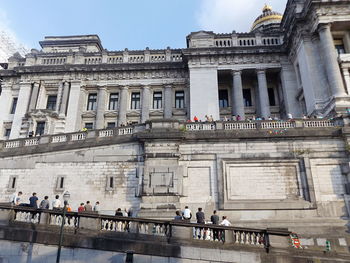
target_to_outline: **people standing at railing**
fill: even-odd
[[[239,115],[238,114],[236,120],[239,121],[243,120],[241,119],[243,118]]]
[[[91,205],[90,202],[91,201],[86,201],[86,203],[84,207],[86,212],[91,212],[93,210]]]
[[[182,221],[183,219],[179,210],[176,211],[176,216],[174,218],[175,221]]]
[[[55,210],[60,210],[61,206],[61,201],[59,199],[59,195],[56,195],[54,201],[52,203],[52,209]]]
[[[228,221],[227,216],[223,216],[222,219],[222,223],[221,221],[220,225],[225,226],[231,226],[231,223]]]
[[[48,196],[45,196],[43,200],[41,202],[39,206],[40,209],[49,209],[50,205],[48,198]]]
[[[201,207],[199,207],[197,212],[196,215],[197,224],[205,224],[205,216],[204,212],[203,212]],[[196,234],[196,238],[197,236],[200,240],[203,237],[205,240],[206,234],[206,233],[205,229],[200,228],[196,228],[195,232]],[[202,232],[203,229],[203,234]]]
[[[198,122],[199,120],[197,116],[194,116],[194,122]]]
[[[236,115],[232,115],[232,121],[237,121],[237,116]]]
[[[15,193],[11,195],[9,200],[11,204],[15,205],[19,205],[20,203],[21,198],[22,194],[22,191],[17,192],[19,193]]]
[[[190,222],[190,221],[192,217],[192,213],[188,206],[185,206],[185,208],[182,213],[182,214],[184,221],[189,222]]]
[[[83,204],[82,202],[78,208],[78,212],[84,212],[85,210],[84,203]]]
[[[93,211],[98,213],[100,210],[100,205],[99,201],[96,201],[95,206],[94,205]]]
[[[121,208],[118,208],[116,211],[115,216],[124,216],[122,211]]]
[[[216,210],[215,211],[214,209],[213,214],[210,219],[212,224],[214,225],[218,225],[219,224],[219,220],[220,220]],[[214,241],[217,240],[219,240],[219,231],[215,229],[213,231],[213,237]]]
[[[29,206],[36,209],[38,208],[38,203],[37,205],[38,200],[38,196],[37,198],[35,191],[29,199]]]

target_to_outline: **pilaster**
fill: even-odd
[[[20,84],[20,89],[18,99],[17,106],[13,121],[12,126],[10,137],[10,139],[14,139],[19,138],[22,123],[22,119],[25,115],[27,111],[29,102],[30,100],[30,96],[31,92],[32,84],[28,82],[23,82],[21,83]]]
[[[127,121],[126,112],[127,114],[127,109],[128,91],[128,87],[126,86],[124,87],[122,87],[120,94],[119,112],[118,115],[118,126],[125,125]]]
[[[348,95],[349,94],[350,88],[350,79],[349,68],[342,68],[343,75],[344,77],[345,87],[347,91]]]
[[[62,82],[59,85],[57,94],[57,98],[55,111],[58,112],[60,111],[61,102],[62,100],[62,96],[64,85]]]
[[[71,86],[69,96],[69,101],[68,105],[66,121],[65,132],[69,133],[70,132],[74,132],[80,130],[81,124],[82,101],[82,94],[81,85],[81,81],[71,81]]]
[[[141,115],[141,123],[145,123],[148,119],[149,121],[150,105],[150,87],[148,86],[144,86],[142,90],[142,103],[141,108],[142,106]]]
[[[28,111],[32,111],[32,110],[36,109],[37,101],[38,101],[39,91],[40,84],[36,82],[33,85],[32,93],[31,96],[30,100],[29,107]]]
[[[96,124],[96,129],[103,129],[104,127],[104,116],[106,105],[107,94],[107,90],[106,87],[100,87],[98,91],[97,103],[97,107]]]
[[[66,115],[67,109],[67,105],[69,97],[70,88],[70,84],[68,82],[64,82],[63,85],[63,90],[62,101],[60,109],[60,115]]]
[[[164,111],[164,118],[167,119],[171,119],[172,117],[173,99],[173,90],[171,85],[165,85],[164,88],[164,103],[163,107]]]

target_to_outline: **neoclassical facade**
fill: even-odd
[[[17,54],[10,58],[6,69],[0,71],[1,81],[0,110],[0,139],[12,139],[36,135],[74,132],[83,129],[99,129],[158,119],[188,120],[196,116],[202,120],[209,114],[216,120],[237,115],[246,118],[254,116],[264,118],[272,117],[285,118],[289,113],[298,118],[304,115],[333,116],[344,113],[350,105],[349,89],[350,85],[349,69],[350,65],[350,12],[349,1],[313,1],[289,0],[284,15],[273,11],[271,7],[265,6],[262,13],[254,22],[250,32],[242,33],[217,34],[205,31],[194,32],[187,36],[187,47],[182,49],[153,50],[148,48],[141,50],[109,51],[103,48],[98,35],[46,37],[41,43],[41,51],[33,49],[24,58]]]

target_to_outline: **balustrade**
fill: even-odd
[[[191,131],[199,131],[216,130],[216,127],[215,123],[192,123],[190,124],[186,124],[186,130]]]
[[[5,142],[5,148],[16,148],[20,147],[21,144],[20,141],[7,141],[9,142]]]
[[[334,122],[333,122],[329,120],[308,120],[303,122],[305,128],[314,128],[331,127],[335,127]]]
[[[29,139],[26,139],[24,142],[24,146],[34,146],[39,144],[39,139],[37,138],[33,138]]]
[[[294,128],[296,127],[296,123],[295,122],[287,121],[276,121],[272,122],[261,122],[261,128],[264,129],[283,129]]]
[[[224,125],[224,129],[227,130],[247,130],[256,129],[257,127],[257,123],[249,122],[235,122],[231,123],[225,123]]]
[[[79,225],[79,216],[76,214],[71,213],[67,213],[65,217],[64,227],[78,227]],[[62,226],[61,225],[63,216],[60,214],[50,214],[49,224],[52,225]]]
[[[66,142],[67,140],[67,135],[55,135],[57,136],[52,136],[52,138],[51,142],[54,143]]]
[[[78,141],[85,140],[86,138],[86,133],[79,133],[75,134],[72,134],[71,137],[71,141]]]
[[[17,211],[16,209],[15,214],[14,221],[30,223],[38,224],[40,221],[40,212],[34,211]]]
[[[114,134],[114,130],[101,130],[103,131],[99,131],[99,137],[112,137]]]
[[[133,134],[133,128],[131,127],[127,127],[129,128],[123,128],[118,130],[118,135],[124,135]]]

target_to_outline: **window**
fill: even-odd
[[[47,106],[46,109],[51,110],[55,110],[56,108],[57,96],[55,95],[52,95],[48,96],[47,102]]]
[[[162,92],[154,92],[153,95],[153,107],[154,109],[158,109],[162,108]]]
[[[5,129],[4,137],[5,135],[5,137],[9,137],[11,132],[11,129]]]
[[[227,108],[228,106],[228,90],[219,90],[219,107],[222,108]]]
[[[268,88],[268,93],[270,106],[276,106],[276,102],[275,98],[274,89],[272,88]]]
[[[65,176],[59,176],[57,179],[56,190],[64,190],[65,182]]]
[[[89,130],[92,130],[93,128],[93,123],[85,123],[85,128]]]
[[[12,179],[11,186],[11,187],[13,190],[16,186],[16,179],[18,178],[14,177],[10,179]]]
[[[36,136],[40,136],[44,134],[45,130],[45,122],[37,122],[36,131]]]
[[[113,176],[107,176],[106,181],[106,190],[110,190],[108,191],[114,190],[115,185],[115,181]]]
[[[18,98],[13,98],[11,110],[10,114],[15,114],[16,109],[17,105]]]
[[[184,106],[184,91],[176,91],[175,94],[175,108],[184,108],[185,104]]]
[[[246,107],[250,107],[252,106],[252,102],[251,89],[243,89],[243,94],[244,106]]]
[[[338,54],[342,54],[346,53],[345,51],[345,47],[342,39],[334,39],[334,44]]]
[[[131,109],[140,109],[140,93],[138,92],[133,92],[131,95]]]
[[[119,93],[112,93],[110,94],[109,105],[109,110],[116,110],[118,109],[118,105]]]
[[[95,93],[93,94],[89,94],[88,97],[87,109],[88,111],[92,111],[96,110],[97,104],[97,94]]]
[[[108,129],[115,128],[115,122],[109,122],[108,121],[107,126]]]

